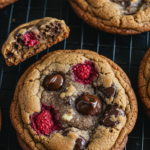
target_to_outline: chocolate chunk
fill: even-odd
[[[102,124],[109,127],[113,127],[119,123],[119,121],[118,120],[114,121],[111,120],[112,115],[116,116],[114,117],[117,118],[117,116],[121,116],[119,115],[125,116],[125,112],[120,108],[116,106],[110,106],[108,109],[108,111],[107,109],[101,121]]]
[[[106,87],[108,88],[103,87],[103,85],[102,85],[97,88],[108,98],[113,97],[115,94],[115,90],[113,86],[113,85],[110,87]]]
[[[58,74],[54,75],[49,75],[45,77],[43,85],[45,88],[51,91],[53,91],[59,89],[63,84],[64,80],[62,75],[61,74]]]
[[[71,130],[67,130],[65,131],[64,131],[62,135],[65,136],[67,136],[70,131]]]
[[[13,53],[9,52],[6,54],[7,58],[9,58],[13,56]]]
[[[128,0],[124,0],[125,7],[129,7],[131,4],[132,3]]]
[[[76,140],[75,145],[73,150],[83,150],[85,148],[86,144],[87,143],[83,137],[79,136],[80,137]],[[62,135],[65,136],[69,135],[67,134],[72,130],[67,130],[65,131],[64,131]]]
[[[80,136],[77,140],[76,139],[75,145],[73,150],[83,150],[85,147],[87,142],[86,142],[84,138]]]
[[[64,103],[70,105],[71,105],[71,101],[72,101],[70,97],[67,97],[63,98]]]
[[[82,96],[78,99],[76,103],[76,107],[79,112],[84,115],[89,115],[94,116],[98,114],[100,112],[101,108],[101,103],[99,99],[95,96],[91,95],[84,95]]]

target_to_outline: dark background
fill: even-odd
[[[17,140],[15,131],[12,126],[10,121],[9,114],[9,109],[11,102],[13,98],[15,87],[19,78],[22,74],[31,64],[35,62],[48,52],[60,49],[88,49],[96,52],[105,56],[109,58],[119,65],[126,72],[130,79],[134,90],[136,94],[139,106],[139,110],[137,122],[134,129],[129,135],[129,139],[125,150],[150,150],[150,120],[145,114],[138,94],[137,83],[137,78],[139,65],[142,58],[147,50],[149,46],[149,32],[137,35],[129,36],[114,35],[99,31],[87,25],[74,13],[69,4],[66,0],[19,0],[19,1],[0,10],[0,47],[1,47],[11,31],[21,24],[32,20],[41,18],[47,16],[65,20],[66,24],[70,27],[71,31],[68,39],[51,47],[50,49],[45,50],[37,55],[25,61],[17,66],[9,67],[6,65],[2,54],[0,54],[0,105],[2,109],[2,130],[0,133],[0,150],[21,150]]]

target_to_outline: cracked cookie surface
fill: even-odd
[[[44,150],[44,149],[55,150],[68,150],[85,149],[89,150],[96,149],[104,150],[105,149],[109,150],[123,149],[127,141],[127,136],[131,131],[135,124],[137,116],[137,103],[135,95],[128,78],[121,68],[111,61],[103,56],[98,55],[97,53],[86,50],[59,50],[61,51],[52,52],[46,55],[26,70],[26,71],[20,79],[17,85],[12,104],[11,103],[10,114],[11,120],[14,127],[24,143],[31,149]],[[84,70],[84,74],[79,74],[77,80],[73,73],[77,74],[78,71],[73,72],[73,67],[77,70]],[[33,127],[32,120],[34,121],[36,128]],[[85,80],[90,80],[90,82],[85,82]],[[63,77],[64,82],[61,81]]]
[[[100,30],[103,30],[110,33],[117,34],[129,35],[130,34],[137,34],[143,32],[149,31],[150,29],[150,21],[149,17],[150,9],[150,4],[149,0],[144,0],[146,1],[140,0],[90,0],[68,0],[70,3],[73,9],[81,19],[83,19],[85,22],[91,26]]]
[[[1,50],[4,57],[7,65],[9,66],[13,65],[17,65],[21,62],[22,62],[28,58],[44,50],[48,47],[50,47],[55,44],[63,40],[69,36],[69,32],[70,30],[63,20],[59,20],[55,18],[47,17],[44,18],[36,20],[23,24],[19,26],[11,32],[7,39],[3,45],[2,50]]]
[[[138,79],[138,89],[140,97],[141,101],[142,100],[144,107],[144,109],[147,115],[150,117],[150,68],[149,70],[150,66],[150,49],[148,49],[148,50],[145,54],[142,60],[139,68]]]

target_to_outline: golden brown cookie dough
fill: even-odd
[[[4,7],[17,1],[18,0],[0,0],[0,9]]]
[[[29,22],[21,25],[15,29],[11,32],[8,38],[5,42],[2,48],[2,53],[5,59],[7,66],[16,65],[21,62],[22,62],[28,58],[44,50],[48,47],[50,47],[55,44],[63,40],[69,36],[69,32],[70,30],[63,20],[59,20],[54,18],[49,17],[45,17],[45,18],[40,19]]]
[[[138,79],[138,86],[139,94],[144,106],[144,109],[147,115],[150,117],[150,81],[149,83],[150,76],[150,47],[144,56],[142,60],[139,68]]]
[[[17,137],[19,144],[23,150],[31,150],[26,143],[23,142],[23,141],[17,133]]]
[[[86,23],[95,28],[107,32],[115,34],[129,35],[132,34],[138,34],[142,32],[145,32],[150,30],[150,21],[149,17],[150,9],[150,4],[148,0],[144,1],[140,0],[68,0],[70,3],[73,9],[79,17],[85,21]]]
[[[90,150],[95,149],[104,150],[121,150],[125,147],[128,137],[128,135],[132,130],[135,124],[137,117],[137,104],[136,97],[127,76],[121,68],[109,59],[94,52],[86,50],[60,50],[47,54],[38,61],[27,69],[18,82],[10,109],[10,115],[11,121],[21,140],[31,149],[44,150],[48,149],[57,150],[73,150],[77,140],[82,137],[87,142],[86,149]],[[47,135],[43,132],[39,134],[33,127],[32,116],[36,115],[35,112],[39,114],[41,110],[41,103],[51,106],[52,101],[56,110],[59,110],[59,120],[62,126],[62,128],[57,132],[53,132]],[[100,99],[100,94],[104,102],[100,100],[102,104],[102,108],[100,114],[95,116],[83,115],[77,111],[75,102],[77,98],[81,96],[85,91],[96,96]],[[83,84],[72,75],[72,72],[76,65],[81,65],[86,62],[93,65],[97,68],[98,74],[89,84]],[[62,73],[64,78],[64,82],[61,88],[54,92],[43,88],[43,84],[44,78],[52,73],[58,73],[56,72]],[[117,116],[110,113],[111,118],[113,118],[115,123],[108,121],[111,125],[111,126],[101,124],[101,112],[105,113],[108,108],[109,110],[109,105],[117,107],[116,111],[123,110]],[[67,104],[65,98],[58,97],[62,93],[68,94],[71,99],[71,104]],[[98,89],[102,82],[103,84],[103,90],[99,91]],[[111,90],[111,95],[108,95],[108,89]],[[91,124],[91,120],[96,123]],[[94,88],[96,93],[95,94],[93,88]],[[57,99],[55,101],[55,95]],[[114,94],[114,89],[115,91],[115,97]]]

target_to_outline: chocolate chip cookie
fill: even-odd
[[[0,0],[0,9],[4,7],[17,1],[18,0]]]
[[[150,20],[149,16],[150,10],[150,4],[149,0],[141,1],[143,0],[69,0],[70,3],[73,9],[81,19],[83,19],[86,23],[95,28],[101,30],[111,33],[116,34],[128,35],[133,34],[137,34],[143,32],[149,31],[150,29]]]
[[[47,150],[81,150],[85,149],[90,150],[94,149],[105,150],[122,150],[125,146],[128,139],[128,135],[132,130],[135,124],[137,117],[137,100],[128,78],[121,68],[109,59],[94,52],[86,50],[60,50],[47,54],[38,61],[27,69],[18,82],[10,109],[10,115],[11,121],[18,135],[21,148],[28,147],[28,149]]]
[[[63,20],[59,20],[54,18],[47,17],[41,19],[32,21],[19,26],[11,32],[8,38],[4,44],[2,48],[2,53],[8,66],[15,65],[36,54],[44,50],[48,47],[50,47],[55,44],[63,40],[69,36],[69,32],[70,30],[68,26],[67,27],[65,23]]]
[[[150,79],[149,81],[150,77],[150,68],[149,70],[150,66],[150,47],[144,56],[142,60],[139,68],[138,79],[138,84],[139,94],[144,106],[144,109],[147,115],[150,117],[150,81],[149,83]]]

